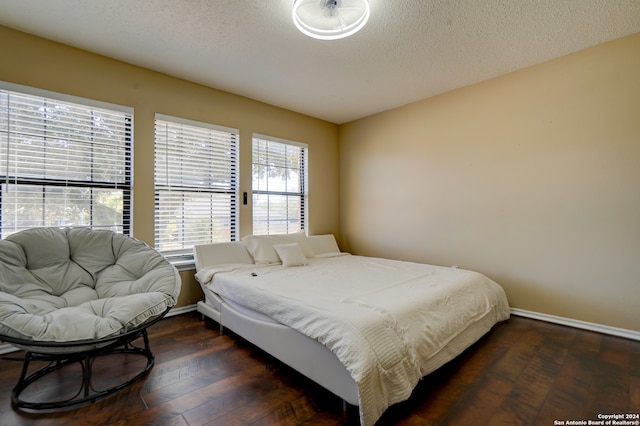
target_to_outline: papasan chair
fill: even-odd
[[[53,410],[86,404],[116,392],[144,377],[154,364],[154,357],[149,346],[146,328],[160,320],[176,303],[181,284],[177,270],[161,255],[142,241],[106,230],[91,230],[87,228],[34,228],[13,234],[0,241],[0,341],[5,341],[24,351],[24,358],[13,358],[23,362],[22,372],[12,392],[12,406],[17,409]],[[115,365],[128,363],[131,357],[141,361],[131,376],[111,382],[107,388],[96,388],[92,380],[92,366],[97,359],[107,355],[116,355],[108,359]],[[65,392],[41,398],[23,399],[21,394],[33,383],[47,376],[47,380],[69,379],[69,375],[63,372],[79,364],[81,374],[70,375],[79,382]],[[29,367],[34,361],[37,368],[32,373]],[[37,390],[25,393],[38,395],[38,386],[32,386]]]

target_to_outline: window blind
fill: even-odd
[[[0,88],[0,207],[1,220],[0,231],[3,237],[27,228],[46,226],[79,226],[97,229],[109,229],[129,235],[131,231],[132,113],[130,108],[20,87],[28,93]]]
[[[252,188],[253,210],[253,234],[270,234],[293,233],[305,230],[307,192],[306,187],[306,167],[307,146],[301,143],[260,135],[254,135],[252,145]]]
[[[238,182],[238,130],[156,114],[155,127],[155,248],[169,256],[191,256],[193,245],[208,243],[235,241],[237,236]]]

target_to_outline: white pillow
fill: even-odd
[[[328,257],[337,255],[341,254],[340,250],[336,242],[335,238],[333,234],[325,234],[321,235],[317,235],[309,237],[308,238],[309,243],[313,251],[315,257]]]
[[[277,244],[281,244],[298,243],[305,257],[313,257],[314,253],[307,239],[307,236],[302,232],[290,234],[264,235],[250,235],[243,238],[243,242],[252,256],[256,264],[265,264],[280,263],[281,261],[273,246]]]
[[[308,265],[308,261],[301,248],[298,243],[290,243],[288,244],[277,244],[273,246],[274,249],[285,267],[296,266],[301,266]]]

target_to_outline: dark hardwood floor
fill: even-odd
[[[552,425],[565,420],[598,420],[598,414],[634,414],[640,412],[640,342],[513,316],[499,325],[459,357],[421,381],[408,401],[392,406],[379,421],[379,425]],[[19,413],[11,408],[10,393],[20,373],[21,362],[0,360],[0,425],[123,425],[331,425],[358,424],[357,408],[351,406],[344,416],[341,400],[231,333],[220,335],[217,325],[194,312],[167,318],[150,328],[150,341],[157,363],[146,378],[112,397],[78,409],[54,413]],[[139,361],[110,358],[95,365],[96,383],[126,375]],[[33,393],[65,393],[70,387],[67,382],[81,372],[73,368],[34,388]],[[19,351],[6,356],[20,356]]]

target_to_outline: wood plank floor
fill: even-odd
[[[598,414],[631,414],[640,412],[640,342],[513,316],[498,326],[458,358],[422,380],[409,400],[391,407],[377,425],[553,425],[565,420],[598,420]],[[167,318],[150,328],[150,343],[157,362],[146,378],[112,397],[78,409],[54,413],[19,413],[10,408],[10,393],[20,373],[21,362],[0,360],[0,425],[160,425],[358,425],[357,407],[351,407],[344,416],[341,400],[231,333],[220,335],[217,325],[194,312]],[[111,359],[95,367],[97,381],[126,375],[136,362]],[[80,373],[77,367],[52,380],[55,384],[38,386],[33,392],[58,393],[68,389],[67,381]],[[59,390],[58,383],[66,384]]]

